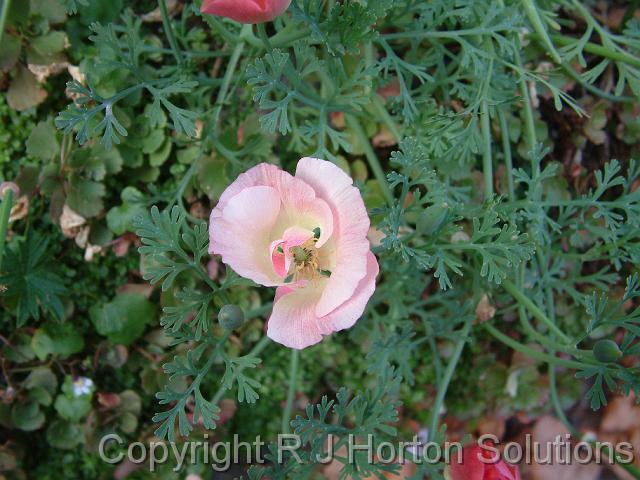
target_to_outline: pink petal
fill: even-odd
[[[290,250],[292,247],[301,245],[313,236],[313,232],[295,227],[291,227],[286,230],[282,238],[272,241],[270,246],[271,257],[275,272],[282,278],[285,278],[289,270],[292,261],[292,257]],[[277,247],[281,247],[284,252],[280,253],[277,252]]]
[[[273,188],[265,186],[254,186],[246,188],[227,200],[221,210],[215,209],[211,214],[209,230],[210,240],[209,253],[220,254],[224,263],[228,264],[240,275],[266,286],[272,286],[280,284],[281,280],[274,272],[269,253],[269,235],[279,215],[281,207],[280,194]]]
[[[308,287],[293,289],[287,286],[277,288],[272,314],[268,321],[267,336],[289,348],[302,349],[322,341],[322,333],[318,325],[318,320],[315,313],[315,306],[321,294],[321,288]]]
[[[367,236],[370,222],[360,193],[349,176],[337,166],[327,161],[308,157],[300,160],[297,166],[296,177],[313,187],[317,195],[329,205],[333,214],[335,264],[329,267],[332,273],[321,299],[318,303],[316,313],[321,317],[330,313],[352,296],[360,281],[367,273],[367,254],[370,248]]]
[[[274,165],[262,163],[242,174],[224,191],[212,215],[218,215],[225,205],[230,199],[245,188],[259,185],[270,186],[280,193],[283,207],[282,232],[289,227],[296,226],[310,230],[320,227],[321,235],[317,243],[318,248],[324,244],[331,236],[333,232],[333,217],[330,207],[323,199],[316,197],[316,192],[309,185]]]
[[[368,251],[367,258],[367,272],[364,278],[360,280],[352,296],[335,310],[325,317],[320,318],[319,325],[324,334],[338,331],[352,327],[362,315],[370,298],[373,294],[375,290],[375,280],[379,272],[379,268],[377,260],[374,254]]]
[[[345,302],[337,309],[325,317],[319,318],[316,313],[316,305],[320,298],[328,280],[320,280],[301,288],[296,288],[289,286],[280,287],[276,290],[273,311],[268,323],[267,335],[273,340],[291,348],[302,349],[322,341],[322,336],[351,327],[361,317],[368,302],[375,289],[375,279],[379,271],[377,260],[373,254],[369,252],[367,256],[368,265],[366,276],[360,281],[352,297]]]
[[[272,264],[277,275],[282,278],[286,276],[288,269],[286,254],[277,252],[277,247],[283,244],[282,238],[274,241],[270,245],[269,249],[271,252],[271,258]]]
[[[226,17],[241,23],[262,23],[273,19],[284,12],[290,4],[291,0],[205,0],[201,8],[201,12],[214,15]]]

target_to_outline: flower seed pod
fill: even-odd
[[[431,235],[439,229],[447,218],[449,211],[449,206],[445,203],[439,203],[430,206],[421,213],[416,223],[416,228],[419,233],[426,235]]]
[[[594,346],[593,351],[594,356],[597,361],[606,364],[615,362],[623,355],[618,345],[613,340],[607,339],[601,339],[596,342]]]
[[[239,328],[243,324],[245,319],[243,310],[239,306],[231,304],[223,306],[220,310],[218,314],[218,320],[220,325],[227,330],[233,330]]]

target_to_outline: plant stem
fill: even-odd
[[[566,416],[562,408],[559,398],[557,390],[557,382],[555,365],[549,364],[549,391],[552,402],[556,415],[561,421],[573,436],[579,436],[577,431]]]
[[[197,58],[218,58],[226,56],[227,54],[223,52],[219,51],[208,51],[186,50],[183,49],[180,51],[183,56],[189,56]],[[140,48],[140,51],[146,53],[173,54],[173,50],[169,48],[165,48],[149,46],[144,46]]]
[[[533,302],[508,279],[504,279],[503,284],[504,288],[515,298],[518,303],[526,308],[536,318],[542,322],[565,343],[569,344],[572,340],[554,324]]]
[[[372,91],[372,103],[374,108],[380,119],[383,121],[398,143],[402,142],[403,136],[397,125],[391,117],[389,113],[383,104],[378,94]]]
[[[510,200],[515,200],[515,191],[513,175],[513,164],[511,146],[507,121],[503,111],[498,108],[498,114],[500,126],[505,165],[506,167],[508,191]]]
[[[289,385],[285,408],[283,412],[281,428],[281,433],[290,433],[290,424],[297,383],[297,375],[299,355],[299,350],[296,349],[292,349],[291,353]]]
[[[273,306],[273,302],[270,302],[260,307],[250,310],[245,313],[245,319],[250,319],[264,315],[272,310]]]
[[[484,326],[491,335],[514,350],[518,351],[532,358],[542,362],[546,362],[575,369],[582,369],[586,366],[580,362],[566,359],[547,354],[519,342],[504,334],[488,323],[485,323]]]
[[[442,375],[442,365],[435,340],[434,340],[433,336],[429,336],[428,341],[433,357],[436,376],[436,379],[438,383],[441,381]]]
[[[386,177],[378,159],[363,128],[357,119],[351,115],[346,115],[346,120],[350,127],[354,132],[358,141],[363,149],[370,167],[379,184],[387,202],[391,206],[394,204],[394,199],[387,182]]]
[[[524,76],[521,75],[518,81],[521,95],[523,99],[524,104],[526,143],[528,152],[532,152],[537,142],[535,128],[533,113],[528,90]],[[516,55],[516,63],[519,68],[522,69],[522,62],[520,55]]]
[[[374,63],[374,45],[371,40],[364,45],[364,52],[365,68],[371,71],[373,67]],[[372,95],[373,79],[371,75],[366,75],[366,80],[367,84],[364,90],[365,94],[372,96],[372,102],[376,98]]]
[[[267,52],[271,52],[273,48],[270,41],[269,37],[266,32],[265,25],[264,23],[260,23],[255,27],[257,27],[258,35],[264,46],[267,51]]]
[[[179,66],[183,66],[183,58],[178,45],[173,29],[166,4],[166,0],[158,0],[159,7],[160,7],[163,25],[164,29],[174,56]]]
[[[553,61],[559,64],[562,63],[562,59],[555,48],[549,36],[535,4],[533,0],[521,0],[526,14],[534,29],[537,33],[539,38],[541,39]]]
[[[0,11],[0,44],[2,43],[5,27],[7,17],[11,4],[12,0],[4,0]]]
[[[570,66],[563,63],[561,66],[567,75],[580,84],[584,88],[594,94],[606,100],[613,102],[625,103],[630,102],[635,102],[636,98],[632,96],[627,96],[623,95],[619,96],[609,93],[587,82]]]
[[[456,39],[465,36],[482,36],[489,35],[500,30],[488,28],[478,27],[477,28],[473,28],[458,30],[418,31],[406,31],[382,34],[378,37],[387,40],[393,40],[414,39],[443,38]]]
[[[238,43],[238,38],[225,27],[216,17],[212,15],[209,19],[210,23],[213,24],[225,41],[229,43],[234,44]]]
[[[453,353],[445,370],[441,381],[438,383],[437,394],[431,414],[431,419],[428,433],[430,441],[434,439],[437,432],[441,409],[452,377],[460,358],[462,352],[467,341],[474,317],[469,315],[461,332]]]
[[[485,189],[485,199],[488,200],[494,195],[493,180],[493,166],[491,142],[490,118],[487,100],[483,100],[481,104],[480,120],[481,131],[483,139],[483,169]]]
[[[275,48],[282,47],[291,44],[296,41],[301,39],[306,38],[311,35],[310,29],[306,27],[300,29],[298,25],[294,25],[292,30],[287,27],[279,32],[270,39],[271,45]]]
[[[212,124],[212,128],[208,129],[208,132],[216,132],[223,105],[227,96],[232,79],[245,46],[244,34],[251,31],[251,25],[244,25],[239,40],[235,46],[229,60],[216,100],[213,115]],[[182,202],[182,196],[191,179],[198,170],[199,164],[204,154],[205,142],[203,142],[199,156],[195,158],[188,170],[183,177],[178,187],[173,202],[168,206],[170,207],[177,202],[184,209]]]
[[[601,45],[590,42],[584,43],[584,51],[590,53],[619,62],[623,62],[640,69],[640,59],[631,55],[611,50]],[[550,37],[552,41],[559,45],[564,46],[569,45],[576,42],[577,39],[572,37],[560,35],[551,35]],[[542,40],[538,34],[531,34],[530,37],[537,40]]]
[[[213,118],[213,130],[217,129],[217,126],[223,105],[228,92],[231,81],[233,77],[240,58],[245,46],[245,41],[243,40],[247,34],[251,33],[251,25],[244,25],[240,35],[240,40],[235,46],[231,56],[219,91],[218,92]]]
[[[7,186],[0,206],[0,274],[2,271],[2,264],[4,253],[6,237],[6,232],[7,232],[10,214],[13,204],[13,189]]]
[[[525,333],[532,337],[532,339],[542,344],[546,348],[552,351],[551,354],[555,350],[571,355],[587,363],[594,363],[594,359],[591,351],[583,350],[573,347],[560,344],[548,338],[544,335],[536,331],[529,321],[524,309],[521,305],[518,309],[519,313],[520,321]]]

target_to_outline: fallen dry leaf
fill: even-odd
[[[62,214],[59,220],[60,226],[66,238],[74,238],[78,233],[77,229],[85,224],[86,219],[74,211],[65,203]]]
[[[88,239],[90,231],[90,226],[81,226],[83,227],[78,227],[79,229],[76,234],[74,239],[77,246],[81,248],[84,248],[88,246]]]
[[[397,144],[397,140],[393,134],[386,126],[382,126],[379,132],[374,136],[372,140],[372,144],[376,147],[389,147],[393,146]]]
[[[80,67],[75,65],[67,64],[67,70],[70,75],[71,75],[72,79],[82,84],[85,84],[86,80],[86,76],[85,74],[81,72]]]
[[[345,119],[344,113],[342,112],[331,112],[330,111],[329,116],[331,123],[331,125],[336,129],[340,130],[344,129],[346,124]]]
[[[99,392],[98,391],[97,396],[98,403],[108,409],[112,409],[120,405],[121,401],[120,397],[117,393]]]
[[[146,23],[157,23],[162,21],[162,15],[159,6],[152,11],[146,14],[141,16],[142,21]],[[182,10],[183,5],[176,0],[167,0],[167,7],[170,17],[178,13]]]
[[[376,247],[380,246],[382,241],[386,235],[383,231],[376,228],[372,226],[369,230],[367,236],[370,243],[372,247]]]
[[[36,78],[39,83],[45,83],[49,76],[56,75],[60,73],[69,67],[69,62],[60,62],[58,63],[54,63],[47,65],[28,64],[28,69],[34,74]]]
[[[640,406],[635,405],[635,395],[630,395],[626,397],[622,396],[618,396],[612,399],[606,408],[601,422],[600,429],[605,432],[623,432],[640,429]]]
[[[191,216],[201,219],[207,219],[210,212],[201,202],[198,201],[190,205],[189,212]]]
[[[146,298],[150,298],[151,295],[154,289],[154,286],[147,283],[141,284],[136,284],[130,283],[121,286],[117,289],[117,293],[135,293],[143,295]]]
[[[102,246],[92,245],[88,244],[86,250],[85,249],[84,259],[86,262],[90,262],[93,260],[94,256],[102,252],[103,250]]]
[[[12,206],[9,219],[9,223],[19,220],[27,216],[29,208],[29,200],[27,196],[23,195],[17,199],[15,204]]]
[[[126,255],[131,245],[136,241],[137,237],[132,233],[125,233],[125,234],[115,239],[111,242],[111,246],[113,250],[117,257],[122,257]]]
[[[390,82],[386,85],[378,89],[377,93],[385,100],[391,97],[396,97],[400,95],[400,85],[399,80],[396,78]]]
[[[521,465],[521,469],[524,475],[532,480],[597,480],[603,467],[593,464],[579,464],[574,462],[568,465],[561,464],[557,462],[549,464],[541,464],[537,463],[527,464],[524,461]],[[568,431],[562,422],[554,417],[548,415],[540,418],[536,423],[531,432],[532,437],[531,442],[538,442],[542,445],[550,444],[559,436],[564,438]],[[544,458],[546,454],[545,448],[541,447],[541,456]]]
[[[496,308],[490,304],[489,299],[487,294],[485,292],[482,296],[475,310],[476,316],[480,323],[484,323],[494,317],[496,312]]]

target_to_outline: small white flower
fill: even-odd
[[[89,394],[93,385],[93,381],[89,378],[85,377],[76,377],[73,382],[73,392],[76,397],[84,395]]]

